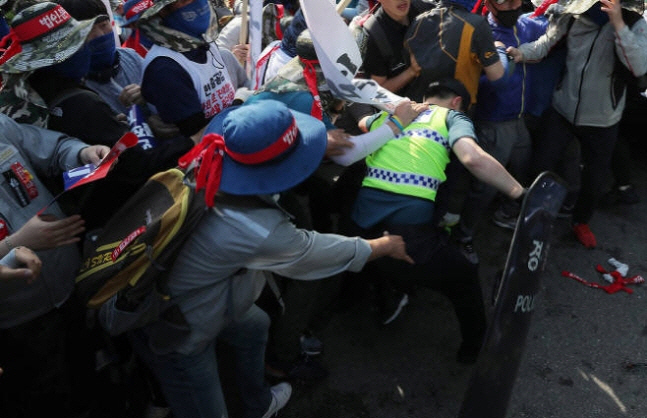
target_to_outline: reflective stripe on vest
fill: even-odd
[[[366,158],[367,174],[364,179],[362,185],[404,195],[413,196],[434,201],[437,191],[441,183],[446,179],[445,168],[449,160],[449,154],[450,150],[446,120],[449,109],[433,106],[428,110],[424,111],[410,124],[406,127],[405,131]],[[372,124],[371,129],[375,129],[386,121],[388,115],[384,114]]]

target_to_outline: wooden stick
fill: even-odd
[[[241,18],[242,18],[240,31],[239,36],[239,44],[247,44],[248,22],[248,0],[243,0],[242,7]]]
[[[348,5],[349,4],[351,0],[341,0],[336,6],[336,10],[338,14],[341,14]]]

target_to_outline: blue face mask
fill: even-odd
[[[61,76],[72,80],[79,81],[88,74],[90,69],[91,53],[86,43],[78,51],[66,60],[62,62],[49,67],[49,70],[54,73]]]
[[[193,2],[174,11],[163,20],[163,25],[195,37],[201,39],[203,34],[208,30],[211,16],[208,0],[194,0]]]
[[[599,26],[603,26],[605,24],[609,22],[609,17],[607,13],[601,10],[601,2],[596,2],[593,6],[583,13]]]
[[[90,71],[100,71],[110,67],[114,64],[116,51],[115,37],[113,33],[111,32],[95,38],[88,42],[88,47],[91,53],[91,58]]]

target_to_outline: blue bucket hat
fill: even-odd
[[[320,164],[325,152],[327,141],[326,129],[323,123],[310,115],[290,110],[284,103],[273,100],[262,100],[250,104],[230,107],[217,114],[208,125],[201,143],[180,159],[180,167],[187,168],[196,167],[196,189],[206,188],[205,199],[208,205],[212,205],[217,190],[234,195],[257,195],[278,193],[296,186],[312,174]],[[222,161],[219,169],[217,160]]]

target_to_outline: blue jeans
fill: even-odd
[[[139,330],[131,333],[131,340],[135,351],[154,373],[159,381],[167,401],[175,418],[227,418],[228,414],[219,376],[216,354],[216,340],[209,342],[201,351],[189,354],[174,353],[162,355],[156,354],[150,350],[145,333]],[[271,402],[271,392],[264,379],[264,357],[270,322],[269,316],[254,304],[246,313],[223,329],[218,336],[218,340],[224,342],[234,350],[236,382],[244,405],[246,418],[259,418],[266,412]]]

